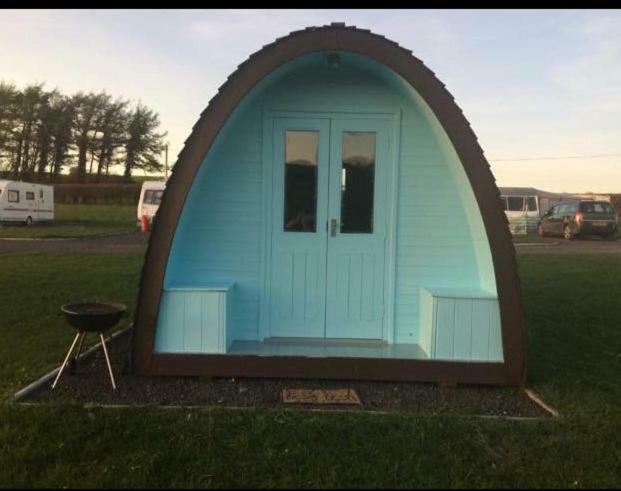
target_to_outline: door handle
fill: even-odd
[[[337,220],[333,218],[330,222],[330,234],[333,238],[334,237],[336,236],[337,228]]]

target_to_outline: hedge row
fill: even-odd
[[[90,183],[86,184],[70,183],[56,183],[54,186],[54,200],[56,203],[75,204],[79,204],[83,203],[90,204],[137,204],[140,195],[141,183]]]
[[[141,182],[108,182],[106,183],[54,183],[55,202],[60,203],[78,204],[81,203],[104,204],[137,204],[139,198],[141,187]],[[621,194],[611,194],[611,202],[621,216]]]

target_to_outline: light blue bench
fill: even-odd
[[[500,316],[497,296],[488,292],[463,289],[439,288],[420,289],[420,327],[419,344],[431,359],[502,362],[503,358]]]
[[[222,284],[189,285],[173,285],[164,288],[160,305],[155,341],[155,351],[161,353],[226,353],[230,347],[232,340],[230,322],[231,314],[231,299],[234,283]]]

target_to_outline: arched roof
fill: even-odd
[[[227,119],[245,96],[267,76],[283,65],[299,57],[313,52],[336,50],[360,54],[382,64],[402,77],[423,99],[442,126],[460,159],[477,201],[489,242],[495,274],[500,310],[504,356],[502,367],[486,368],[491,364],[426,361],[432,373],[434,367],[448,370],[447,375],[462,368],[469,372],[459,380],[476,382],[482,379],[492,383],[522,384],[524,380],[524,326],[515,252],[505,215],[500,205],[499,193],[487,161],[467,120],[449,92],[435,74],[408,50],[382,36],[340,22],[321,27],[311,27],[288,34],[263,47],[238,66],[219,89],[199,118],[179,155],[158,212],[157,225],[153,228],[143,267],[134,324],[133,366],[138,373],[146,374],[161,371],[152,369],[155,328],[166,268],[175,230],[196,173]]]

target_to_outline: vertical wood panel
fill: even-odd
[[[212,294],[205,294],[201,295],[202,305],[202,329],[203,337],[202,352],[218,352],[220,344],[221,331],[224,331],[221,317],[220,294],[215,292]]]
[[[228,352],[229,348],[232,343],[232,338],[228,322],[227,322],[230,314],[229,301],[233,294],[227,295],[226,293],[220,292],[218,295],[218,327],[217,352],[224,353]]]
[[[359,321],[361,312],[362,286],[362,254],[348,254],[350,262],[350,269],[348,289],[349,302],[349,312],[348,321]]]
[[[280,318],[283,319],[291,318],[293,315],[293,303],[294,299],[293,290],[294,258],[293,252],[282,253],[281,268],[278,269],[279,273],[277,276],[278,280],[274,286],[281,299],[278,305]]]
[[[436,358],[441,359],[451,359],[453,356],[454,334],[455,308],[455,301],[451,298],[440,298],[437,302],[436,335]]]
[[[182,295],[176,292],[166,292],[167,300],[167,311],[163,317],[166,321],[166,325],[162,326],[162,330],[166,335],[166,343],[162,347],[167,350],[183,351],[184,340],[184,331],[185,317],[184,300]]]
[[[472,299],[457,298],[455,301],[455,316],[453,353],[454,359],[471,359],[472,319],[473,305],[478,302]]]
[[[163,292],[160,307],[160,314],[158,318],[158,322],[156,327],[155,346],[155,351],[160,352],[168,346],[172,346],[172,342],[169,330],[164,328],[170,321],[170,309],[168,305],[170,301],[170,296],[167,292]]]
[[[316,319],[318,315],[317,308],[318,308],[317,295],[321,293],[317,292],[318,286],[318,259],[317,254],[309,253],[306,258],[306,264],[305,279],[306,283],[305,300],[305,317],[308,319]]]
[[[294,252],[293,255],[294,261],[292,278],[293,276],[292,287],[293,309],[292,316],[296,319],[305,319],[306,277],[306,273],[307,267],[306,262],[307,254],[304,250],[299,252]]]
[[[499,361],[503,360],[502,338],[501,333],[501,326],[498,302],[490,302],[490,317],[489,351],[489,359],[492,360]]]
[[[184,329],[184,350],[187,352],[200,352],[202,348],[202,341],[201,336],[202,332],[201,301],[201,297],[200,293],[193,292],[183,293],[185,314]]]
[[[369,321],[373,320],[374,316],[374,308],[377,301],[377,298],[375,294],[377,280],[375,270],[375,255],[367,253],[365,253],[363,257],[362,284],[363,285],[361,295],[362,308],[361,315],[362,320]]]
[[[434,352],[433,343],[433,329],[435,301],[432,295],[425,290],[422,290],[420,296],[420,303],[421,307],[420,314],[420,334],[418,340],[418,344],[428,357],[432,357]]]
[[[489,344],[489,335],[490,303],[494,301],[478,301],[472,315],[472,330],[471,353],[472,359],[479,360],[487,360],[489,356],[488,342]]]
[[[342,256],[337,265],[337,287],[336,292],[338,300],[336,301],[337,308],[341,313],[338,319],[343,320],[348,319],[350,310],[349,301],[349,289],[348,289],[350,273],[350,258],[347,256]]]

